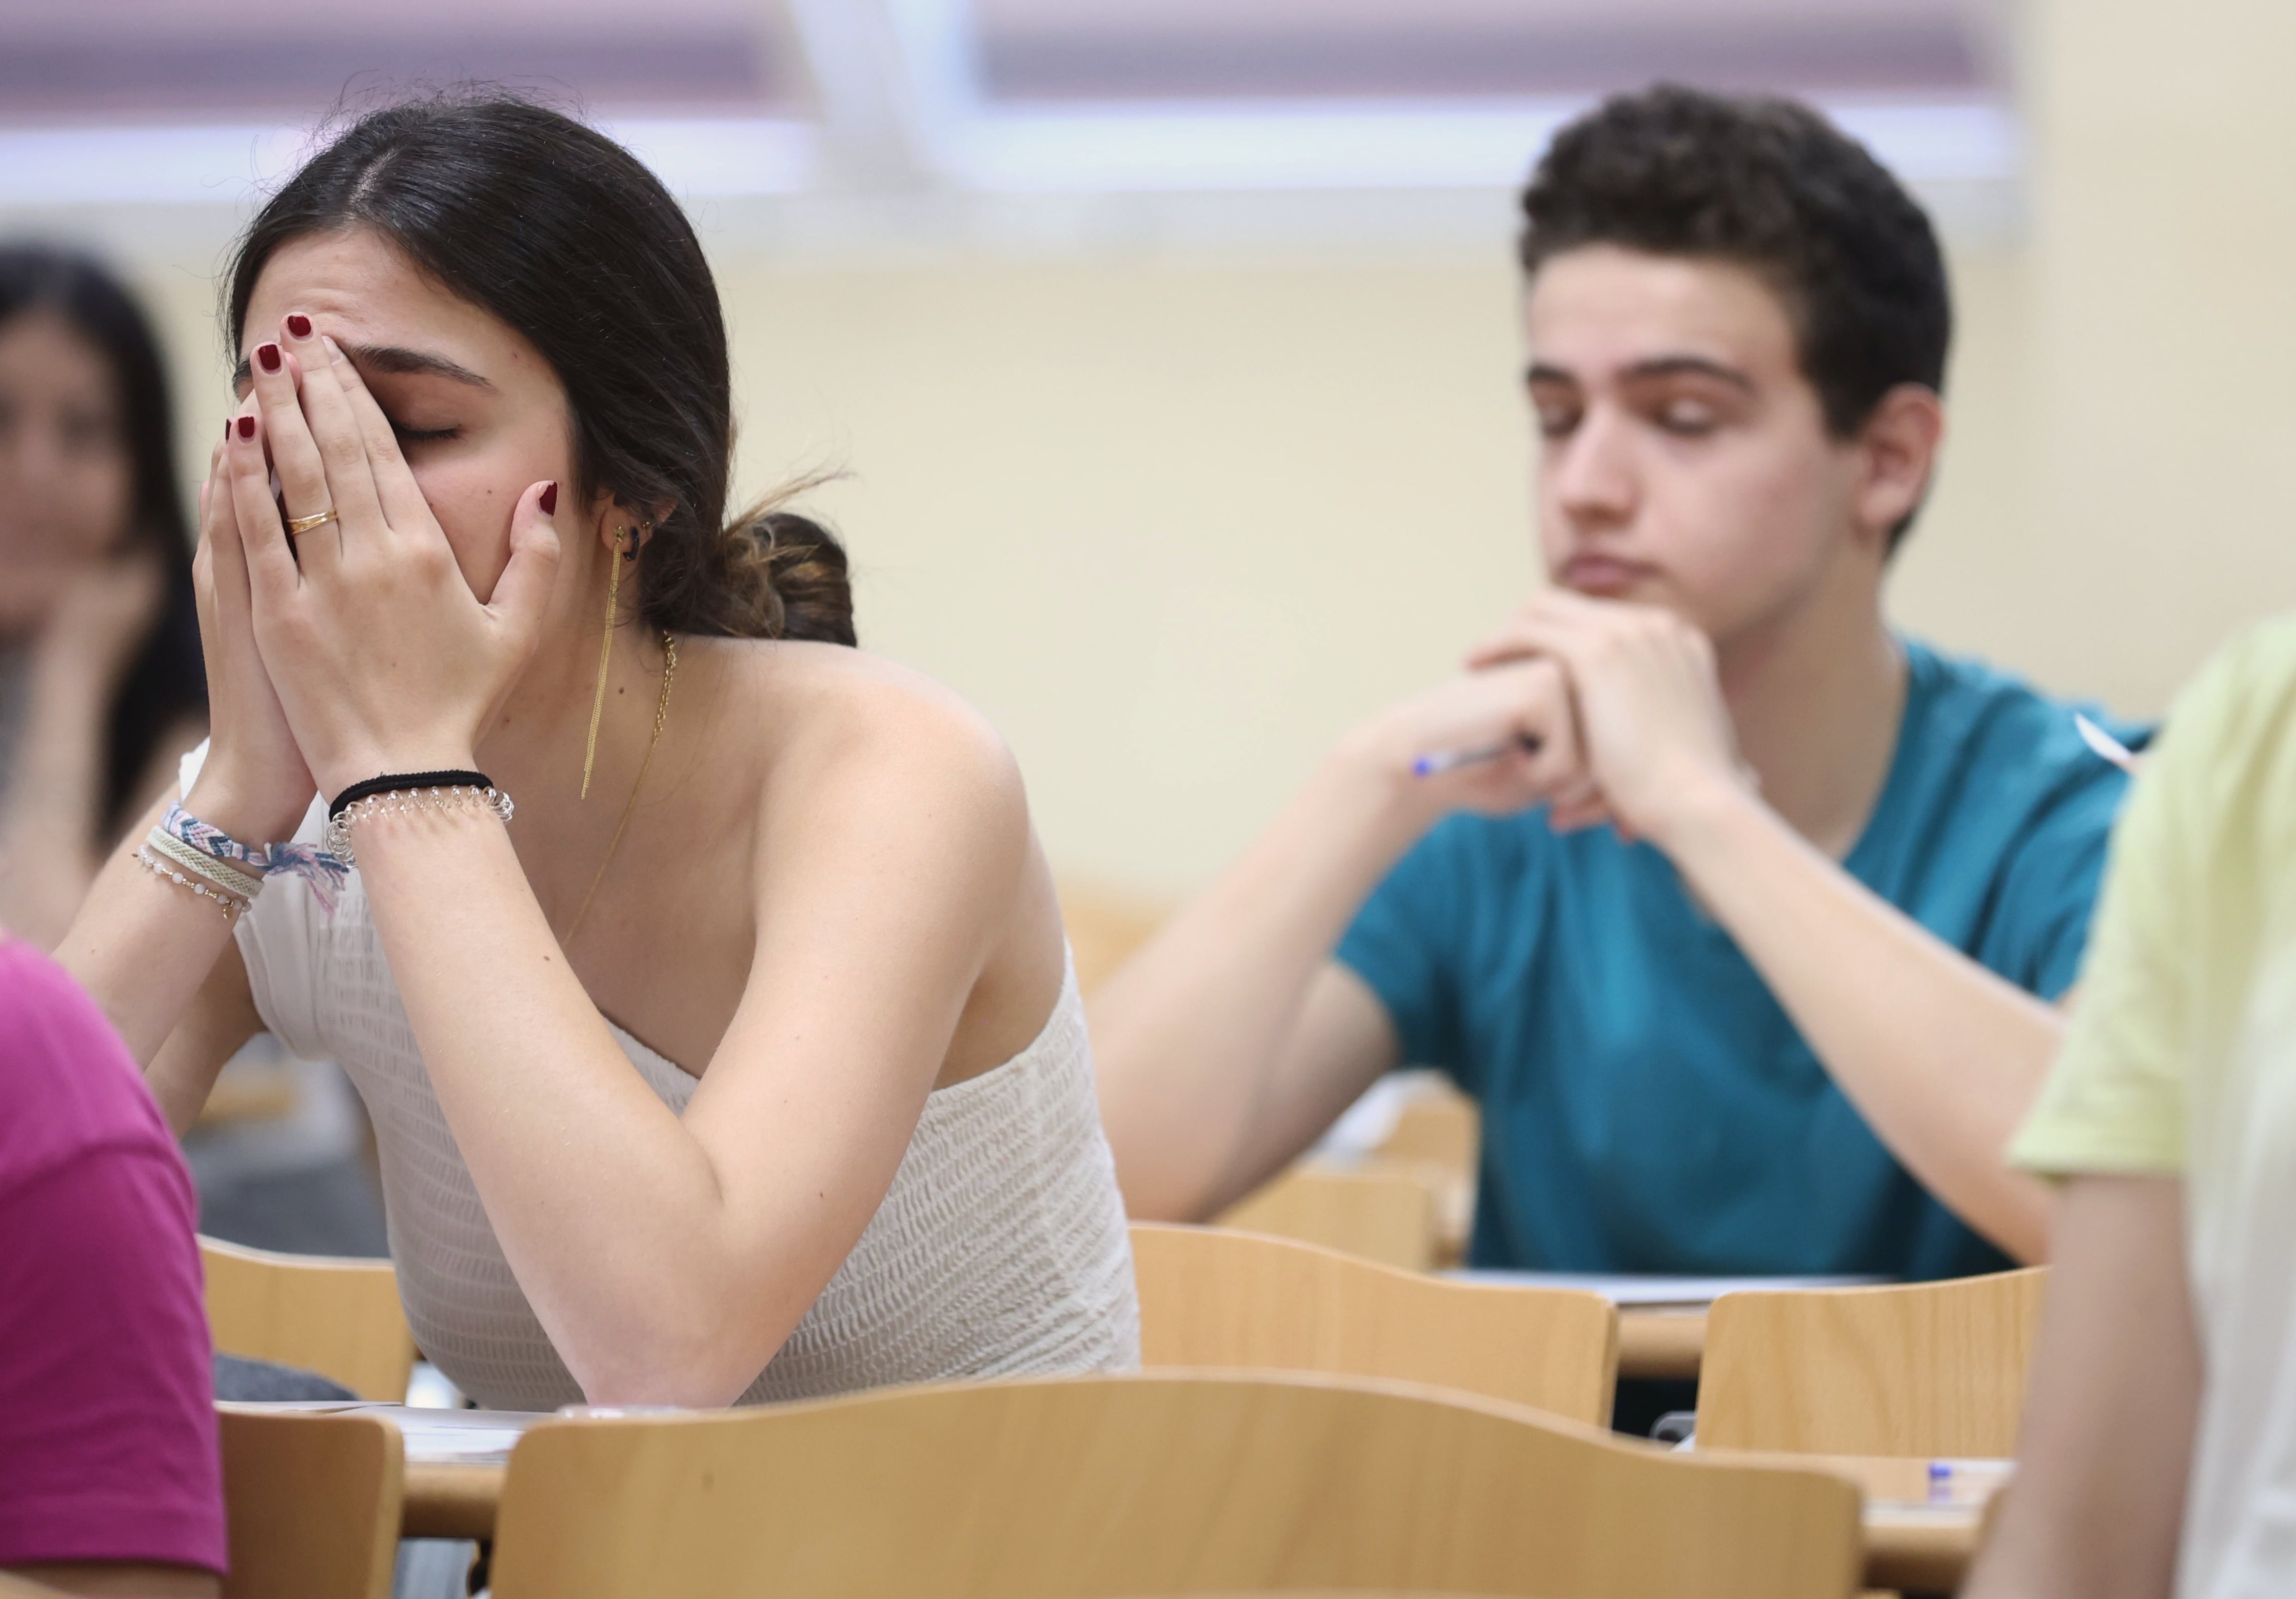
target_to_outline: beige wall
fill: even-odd
[[[801,265],[729,234],[717,248],[735,336],[747,486],[826,463],[852,474],[818,496],[854,549],[865,642],[945,678],[988,710],[1020,750],[1050,849],[1067,872],[1154,893],[1200,883],[1265,820],[1334,733],[1384,700],[1432,679],[1533,580],[1512,277],[1498,214],[1488,241],[1254,258],[1215,249],[1001,261],[961,250]],[[1895,580],[1896,611],[1908,627],[2134,712],[2154,712],[2216,639],[2296,594],[2295,388],[2283,375],[2296,346],[2296,100],[2282,92],[2296,14],[2257,0],[2041,0],[2032,14],[2033,220],[2025,239],[1955,253],[1960,325],[1944,477]],[[121,237],[166,316],[185,389],[187,450],[201,459],[222,414],[209,311],[218,229]]]
[[[2128,697],[2151,700],[2240,621],[2286,606],[2296,594],[2296,98],[2288,90],[2296,55],[2296,9],[2278,0],[2038,0],[2030,14],[2029,115],[2035,135],[2034,221],[2029,272],[2036,408],[2031,491],[2046,513],[2023,576],[2036,599],[2049,596],[2029,646],[2037,668],[2059,677],[2079,675]]]

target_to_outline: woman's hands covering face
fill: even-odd
[[[289,838],[313,795],[314,784],[255,643],[249,570],[228,472],[226,445],[217,444],[200,497],[200,532],[193,572],[209,705],[209,752],[192,792],[184,798],[186,810],[246,843],[262,845]],[[226,422],[227,439],[239,418]]]
[[[471,767],[475,744],[534,649],[559,555],[554,483],[529,485],[512,510],[509,562],[486,604],[478,601],[403,457],[390,423],[348,360],[301,315],[287,316],[278,340],[258,346],[250,363],[253,388],[225,444],[225,470],[245,562],[253,636],[300,756],[325,794],[378,775]],[[279,502],[290,520],[332,510],[336,517],[289,540]],[[275,470],[282,494],[275,502],[270,483]]]

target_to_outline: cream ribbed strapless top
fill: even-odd
[[[854,1249],[793,1332],[738,1402],[758,1403],[897,1383],[970,1377],[1128,1369],[1138,1365],[1137,1311],[1125,1217],[1099,1119],[1084,1014],[1072,966],[1041,1035],[1004,1066],[931,1094],[891,1186]],[[584,1398],[536,1317],[504,1255],[430,1083],[355,871],[330,910],[304,879],[275,874],[235,932],[263,1021],[297,1055],[339,1062],[359,1092],[374,1126],[399,1292],[419,1348],[465,1393],[488,1408],[543,1410]],[[635,1070],[663,1103],[682,1114],[698,1080],[618,1027],[611,1029]],[[298,840],[315,840],[323,814],[316,805]],[[186,792],[206,746],[184,763]]]

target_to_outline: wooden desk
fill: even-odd
[[[197,1118],[196,1126],[203,1130],[240,1123],[277,1120],[293,1113],[300,1103],[303,1082],[291,1067],[250,1062],[231,1063],[217,1078]]]
[[[1930,1461],[1921,1458],[1814,1456],[1702,1449],[1709,1458],[1757,1460],[1829,1470],[1854,1482],[1864,1495],[1865,1582],[1869,1588],[1947,1594],[1957,1590],[1975,1554],[1987,1503],[2006,1480],[2006,1462],[1967,1463],[1984,1474],[1956,1488],[1950,1502],[1931,1503]]]
[[[1516,1286],[1578,1290],[1600,1293],[1620,1308],[1619,1376],[1629,1379],[1696,1379],[1702,1364],[1708,1308],[1720,1294],[1749,1290],[1842,1287],[1872,1284],[1884,1279],[1847,1276],[1684,1276],[1466,1268],[1443,1274],[1461,1280]]]
[[[405,1463],[402,1537],[480,1539],[491,1537],[506,1472],[504,1465],[427,1462],[409,1457]]]
[[[1984,1502],[1928,1505],[1926,1460],[1773,1456],[1743,1456],[1835,1471],[1858,1485],[1867,1496],[1864,1515],[1866,1586],[1872,1588],[1949,1593],[1958,1587],[1976,1550]],[[490,1536],[506,1470],[503,1464],[428,1463],[411,1453],[405,1467],[403,1533],[406,1537],[479,1538]],[[1716,1452],[1717,1457],[1730,1457],[1734,1452]]]
[[[1695,1379],[1700,1374],[1707,1322],[1705,1309],[1677,1307],[1621,1307],[1619,1323],[1619,1376],[1627,1379]]]

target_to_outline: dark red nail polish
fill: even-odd
[[[237,430],[242,440],[251,440],[256,435],[256,418],[251,414],[241,414],[236,419]]]
[[[234,418],[227,414],[223,425],[223,437],[226,441],[230,439],[234,425]]]
[[[286,327],[291,335],[299,340],[311,337],[312,324],[308,317],[301,314],[291,314],[286,319]]]
[[[256,355],[257,361],[265,372],[275,373],[281,369],[282,357],[279,347],[275,343],[266,342],[258,346]]]
[[[545,486],[538,498],[539,508],[545,515],[554,515],[558,496],[558,484],[554,481]]]

